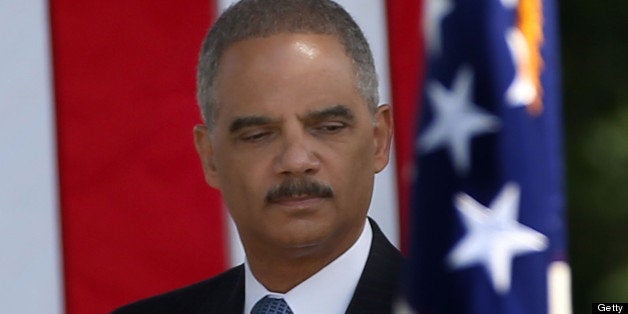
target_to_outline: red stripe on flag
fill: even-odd
[[[200,43],[210,23],[213,9],[207,0],[187,1],[184,5],[171,1],[79,1],[59,0],[51,3],[57,112],[67,313],[96,313],[107,312],[126,302],[187,284],[222,271],[225,267],[225,236],[219,194],[205,185],[192,140],[192,126],[200,121],[195,99],[195,67]]]
[[[410,186],[414,172],[414,147],[416,127],[418,119],[419,97],[419,87],[422,83],[424,64],[424,50],[422,26],[422,0],[397,1],[393,0],[387,0],[388,31],[390,51],[392,98],[394,108],[397,174],[397,181],[399,193],[400,223],[400,243],[401,249],[404,253],[408,250],[409,230]]]

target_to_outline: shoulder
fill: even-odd
[[[370,219],[371,226],[373,230],[373,238],[367,262],[364,269],[346,313],[391,313],[392,309],[392,305],[396,298],[399,286],[399,277],[403,262],[403,258],[398,249],[394,247],[372,219]]]
[[[382,263],[384,267],[391,270],[393,274],[398,274],[403,262],[403,257],[399,250],[389,241],[374,220],[369,219],[373,232],[373,238],[371,248],[369,255],[369,261],[374,262],[377,264]]]
[[[244,282],[244,277],[243,264],[212,278],[169,292],[135,302],[115,310],[113,314],[168,313],[190,313],[213,312],[217,310],[228,306],[237,308],[243,306]]]

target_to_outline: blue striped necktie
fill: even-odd
[[[278,298],[274,298],[267,296],[257,302],[251,311],[251,314],[294,314],[290,308],[284,299]]]

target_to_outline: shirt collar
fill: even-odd
[[[253,275],[247,262],[245,262],[245,298],[244,313],[249,313],[257,301],[267,295],[282,298],[286,301],[294,313],[298,314],[317,313],[344,313],[350,303],[367,260],[372,240],[372,229],[367,220],[363,231],[355,243],[344,253],[328,265],[315,274],[284,294],[268,291]]]

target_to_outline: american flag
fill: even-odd
[[[557,9],[554,0],[427,0],[425,4],[424,27],[426,38],[427,73],[424,86],[419,128],[416,139],[416,168],[412,204],[412,238],[405,287],[407,300],[412,308],[422,313],[570,313],[564,209],[560,79],[557,30]]]

